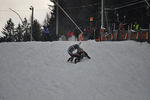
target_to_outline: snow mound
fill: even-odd
[[[68,47],[73,44],[79,42],[68,41],[60,41],[56,42],[34,42],[12,43],[1,43],[0,46],[0,100],[149,100],[150,96],[150,45],[147,43],[140,43],[132,41],[114,42],[102,42],[88,41],[82,42],[81,47],[91,56],[91,60],[85,59],[81,62],[76,64],[68,63],[67,60],[69,56],[67,52]]]

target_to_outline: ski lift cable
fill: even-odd
[[[56,0],[53,0],[56,4],[66,15],[72,22],[79,30],[82,34],[83,32],[80,28],[74,21],[68,14],[58,3]],[[50,0],[50,1],[51,1],[52,0]]]
[[[137,2],[126,5],[114,8],[116,9],[114,10],[116,10],[130,6],[137,4],[139,4],[144,2],[146,1],[141,1]]]
[[[72,9],[79,8],[83,8],[90,7],[98,5],[99,4],[96,3],[92,4],[85,5],[73,7],[69,7],[66,9]]]
[[[146,5],[143,6],[135,7],[131,9],[127,9],[127,11],[130,10],[132,10],[130,11],[137,9],[146,7],[144,6]]]
[[[94,4],[82,5],[83,6],[70,7],[66,8],[68,9],[81,8],[89,7],[99,5],[96,3],[92,3]],[[137,0],[133,0],[135,1],[126,2],[118,5],[123,5],[128,4],[139,1]],[[112,10],[111,8],[107,8],[105,9]],[[148,0],[144,0],[146,1]],[[142,2],[144,2],[143,0]],[[149,3],[149,5],[150,5],[150,4]]]
[[[133,0],[131,1],[125,2],[116,4],[115,6],[120,6],[129,4],[134,3],[140,1],[138,0]]]
[[[148,1],[146,0],[145,1],[148,6],[149,8],[150,6],[150,5]]]

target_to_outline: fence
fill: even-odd
[[[119,30],[115,30],[111,32],[113,33],[109,33],[101,32],[100,35],[96,40],[97,41],[116,41],[131,40],[142,41],[146,41],[150,42],[150,30],[146,29],[144,30],[140,30],[136,31],[130,30],[123,30],[125,31]]]

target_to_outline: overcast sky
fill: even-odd
[[[9,18],[12,18],[13,23],[14,21],[15,27],[19,24],[17,23],[21,23],[21,21],[17,15],[18,14],[16,14],[10,10],[8,9],[10,8],[14,10],[19,13],[22,19],[26,18],[25,17],[29,20],[31,15],[31,10],[29,10],[30,6],[32,5],[34,8],[34,18],[38,20],[41,23],[39,24],[43,24],[44,19],[46,15],[46,13],[50,11],[48,8],[48,4],[53,4],[48,0],[0,0],[0,35],[1,37],[1,32],[3,27],[4,27],[7,22]]]

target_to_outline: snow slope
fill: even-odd
[[[92,59],[88,60],[84,59],[82,62],[75,64],[67,63],[66,61],[69,56],[67,53],[67,48],[71,45],[79,42],[67,41],[63,42],[59,41],[57,42],[36,42],[14,43],[1,43],[0,46],[0,100],[150,100],[150,45],[147,43],[138,43],[133,41],[113,42],[103,42],[87,41],[82,43],[81,46],[90,55]]]

